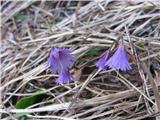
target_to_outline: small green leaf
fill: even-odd
[[[101,50],[105,49],[102,47],[96,47],[91,49],[82,57],[87,56],[96,56],[100,54]]]
[[[29,113],[16,113],[12,115],[16,118],[18,119],[16,120],[27,120],[26,114],[27,115],[31,114]]]
[[[18,120],[27,120],[26,114],[22,114],[24,115],[19,115]]]
[[[19,120],[26,120],[26,116],[22,116],[17,119]]]
[[[145,48],[145,47],[144,43],[138,43],[137,46],[143,49]]]
[[[36,103],[37,100],[39,95],[35,95],[33,96],[29,97],[25,97],[21,98],[18,102],[17,100],[16,107],[18,109],[24,109]]]
[[[19,14],[15,15],[15,19],[18,20],[24,20],[29,18],[29,16],[24,13],[17,13]]]

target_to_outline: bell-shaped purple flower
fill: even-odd
[[[50,68],[53,73],[56,72],[61,73],[63,71],[68,71],[69,68],[71,68],[74,62],[75,58],[73,54],[71,54],[71,51],[69,49],[65,48],[52,48],[48,59],[47,61],[47,65],[48,64]]]
[[[104,69],[108,66],[105,65],[109,57],[109,51],[108,50],[106,51],[101,55],[99,59],[96,63],[96,66],[102,69]]]
[[[63,84],[68,83],[73,80],[73,76],[71,75],[69,71],[64,71],[60,73],[59,76],[59,77],[56,81],[57,84]]]
[[[111,58],[109,59],[105,65],[111,67],[111,68],[124,71],[132,69],[130,63],[129,63],[127,54],[125,48],[123,44],[120,44],[117,48],[115,52]]]

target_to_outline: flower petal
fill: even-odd
[[[106,65],[112,68],[124,71],[132,69],[128,60],[128,58],[125,48],[123,44],[120,44],[115,52],[111,58],[107,61]]]
[[[108,66],[105,65],[108,59],[109,55],[109,51],[108,50],[106,51],[101,55],[99,59],[96,63],[96,66],[102,69],[104,69]]]
[[[75,60],[75,58],[73,54],[70,53],[72,52],[68,49],[64,49],[66,48],[62,49],[59,53],[60,58],[62,65],[63,63],[64,70],[65,70],[72,67]]]
[[[70,50],[66,48],[52,48],[51,52],[47,61],[48,66],[49,66],[52,72],[56,72],[61,73],[62,71],[66,71],[70,68],[71,68],[73,64],[75,59],[74,55],[72,55]]]
[[[63,84],[68,83],[73,80],[73,76],[71,75],[69,71],[63,71],[65,72],[61,72],[59,75],[59,77],[56,81],[57,84]]]

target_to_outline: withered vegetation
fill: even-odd
[[[56,119],[72,120],[76,119],[87,120],[128,120],[155,119],[159,120],[160,104],[159,94],[160,92],[160,0],[101,0],[85,1],[81,0],[73,1],[42,1],[27,0],[19,1],[9,1],[5,0],[1,2],[1,52],[0,56],[1,60],[1,85],[0,89],[1,93],[0,108],[1,116],[1,120],[32,119],[38,120],[39,119],[47,120]],[[52,74],[48,68],[46,68],[45,63],[52,47],[66,47],[71,49],[76,56],[76,62],[70,72],[75,75],[75,80],[68,84],[62,85],[58,85],[54,82],[58,76],[57,74]],[[100,55],[106,50],[113,46],[115,41],[123,39],[126,47],[132,67],[131,71],[124,72],[111,69],[100,71],[96,68],[95,63]]]

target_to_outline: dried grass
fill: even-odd
[[[3,1],[1,7],[1,35],[2,39],[1,52],[1,85],[0,89],[1,93],[1,105],[0,109],[2,120],[18,119],[18,113],[24,113],[28,119],[57,119],[72,120],[77,119],[90,120],[94,119],[121,120],[131,120],[150,119],[155,118],[159,120],[160,105],[158,95],[160,92],[160,4],[159,0],[122,0],[68,1],[33,1]],[[51,73],[45,65],[49,52],[52,47],[69,47],[77,57],[75,65],[71,71],[75,76],[75,80],[69,84],[63,85],[56,85],[54,82],[58,75]],[[136,65],[131,72],[120,72],[112,70],[100,71],[95,66],[95,62],[104,49],[110,48],[114,42],[119,39],[123,39],[130,55],[135,57],[135,59],[131,58],[133,63]],[[16,109],[15,105],[18,100],[25,96],[32,96],[38,94],[43,94],[37,103],[25,109]],[[105,48],[95,53],[93,48]],[[149,71],[151,64],[154,69],[154,74]],[[94,52],[89,54],[88,50]]]

